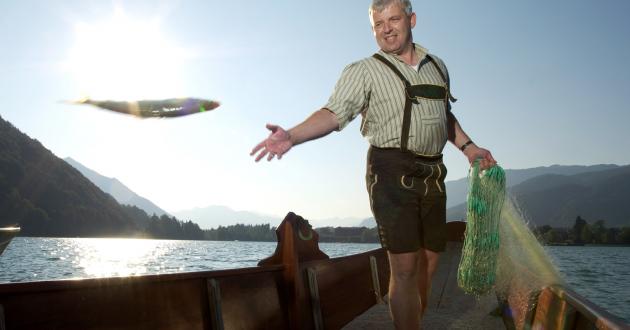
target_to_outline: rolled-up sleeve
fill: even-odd
[[[351,64],[345,67],[339,79],[336,84],[332,94],[324,107],[336,115],[339,123],[339,131],[344,128],[362,111],[366,108],[369,98],[369,92],[370,88],[369,84],[368,75],[364,64],[359,61]]]

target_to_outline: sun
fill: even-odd
[[[75,43],[70,51],[66,65],[79,87],[78,96],[96,99],[126,99],[169,98],[181,94],[182,80],[179,75],[184,60],[188,54],[183,48],[177,46],[160,31],[160,19],[156,18],[144,20],[130,17],[118,8],[111,19],[88,23],[77,23],[75,27]]]

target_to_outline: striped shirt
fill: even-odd
[[[371,145],[382,148],[400,148],[400,144],[405,98],[404,84],[392,70],[373,57],[368,57],[347,66],[343,71],[328,102],[324,107],[337,115],[340,131],[359,114],[363,115],[361,132]],[[412,105],[411,123],[408,144],[408,150],[421,155],[437,155],[441,153],[447,141],[447,121],[446,112],[450,110],[450,102],[446,110],[444,100],[420,99],[418,103]],[[408,65],[395,55],[380,51],[378,52],[394,65],[412,85],[421,84],[432,84],[446,87],[436,67],[425,59],[428,51],[415,43],[415,51],[419,56],[421,65],[418,70]],[[440,59],[432,56],[448,78],[446,67]]]

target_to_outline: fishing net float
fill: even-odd
[[[75,101],[68,102],[74,104],[86,104],[95,106],[103,109],[125,114],[127,114],[142,118],[148,118],[157,117],[161,118],[168,117],[179,117],[209,111],[217,108],[220,104],[216,101],[193,98],[176,98],[160,100],[119,101],[105,100],[94,100],[87,98]]]
[[[504,170],[499,166],[494,166],[481,172],[479,168],[479,161],[475,161],[470,171],[469,178],[469,190],[467,198],[467,223],[461,259],[459,264],[457,277],[459,286],[467,293],[479,296],[487,293],[491,290],[496,278],[496,268],[500,242],[499,237],[499,222],[506,194],[506,178]]]

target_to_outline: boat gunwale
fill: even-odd
[[[285,270],[285,265],[270,265],[228,269],[155,274],[144,274],[128,276],[120,276],[93,278],[72,278],[48,280],[20,282],[10,282],[0,283],[0,294],[8,294],[14,292],[56,291],[70,289],[79,289],[109,285],[125,285],[141,283],[147,283],[164,282],[195,279],[198,278],[214,278],[218,279],[227,277],[251,275],[261,273],[277,273]],[[351,255],[325,259],[307,261],[300,263],[300,267],[312,267],[319,264],[326,263],[335,263],[350,259],[368,257],[381,252],[382,248],[375,249]]]
[[[315,266],[322,263],[332,262],[334,263],[343,261],[347,259],[352,259],[366,257],[381,253],[386,253],[383,248],[377,248],[370,250],[355,254],[337,257],[325,259],[319,259],[300,262],[300,268],[306,268]]]
[[[276,273],[284,270],[284,265],[273,265],[269,266],[261,266],[242,268],[218,270],[184,272],[155,274],[146,274],[127,276],[101,277],[99,278],[73,278],[49,280],[21,282],[10,282],[0,283],[0,294],[16,292],[54,291],[72,289],[81,289],[95,287],[99,287],[105,285],[125,285],[143,283],[154,283],[189,280],[193,279],[214,278],[218,279],[235,276],[243,276],[262,273]]]
[[[630,326],[621,318],[607,311],[603,308],[595,304],[571,289],[565,286],[557,285],[552,285],[544,288],[543,290],[548,290],[560,299],[565,301],[581,315],[593,323],[597,329],[630,329]]]

